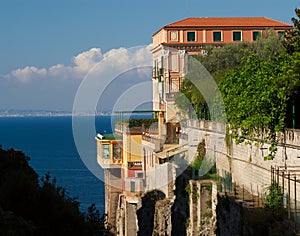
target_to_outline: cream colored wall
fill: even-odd
[[[126,167],[128,162],[141,161],[142,161],[142,135],[140,134],[136,135],[130,134],[124,134],[123,137],[123,166]]]
[[[156,33],[153,37],[153,45],[154,47],[162,43],[167,42],[168,34],[167,36],[167,31],[165,29],[161,29],[160,31]]]

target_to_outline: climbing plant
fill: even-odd
[[[286,103],[287,99],[286,87],[278,85],[283,75],[284,61],[280,56],[276,63],[260,60],[256,54],[251,54],[242,60],[242,63],[238,70],[235,70],[226,77],[222,82],[220,86],[224,101],[231,134],[236,141],[236,143],[240,143],[246,140],[254,141],[262,143],[271,142],[270,153],[265,159],[272,159],[277,150],[276,132],[283,131],[285,125]]]

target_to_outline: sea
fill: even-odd
[[[89,206],[94,203],[101,214],[104,214],[104,183],[92,173],[91,173],[82,160],[78,152],[73,138],[72,127],[72,116],[40,117],[0,117],[0,145],[5,149],[12,148],[22,150],[30,159],[29,164],[41,177],[48,173],[57,180],[57,184],[65,188],[70,197],[76,197],[80,203],[80,208],[82,212],[86,212]],[[111,133],[111,116],[95,116],[95,127],[97,132],[102,133]],[[98,166],[95,171],[102,172],[104,171]],[[91,140],[95,142],[95,151],[96,149],[96,142],[92,136]],[[86,117],[82,117],[83,121]],[[95,164],[97,165],[95,156]]]

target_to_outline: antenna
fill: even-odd
[[[186,0],[186,15],[188,18],[188,0]]]

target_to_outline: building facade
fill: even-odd
[[[206,47],[210,45],[218,47],[226,44],[246,42],[250,43],[256,41],[260,35],[267,34],[270,30],[279,35],[283,35],[285,31],[291,29],[291,25],[287,24],[271,19],[263,17],[244,17],[240,18],[189,18],[164,26],[153,35],[153,47],[152,51],[153,55],[153,104],[154,110],[161,110],[166,112],[166,122],[170,121],[176,118],[177,109],[174,105],[174,95],[180,90],[182,82],[186,75],[187,71],[187,57],[190,55],[199,54],[206,55],[207,51]]]
[[[187,142],[180,139],[181,129],[181,117],[175,105],[174,96],[179,91],[188,71],[187,62],[189,56],[197,54],[206,55],[207,45],[220,46],[231,43],[254,42],[261,35],[265,34],[270,30],[280,35],[291,28],[290,25],[262,17],[255,18],[188,18],[165,26],[160,29],[152,36],[153,42],[153,70],[152,74],[153,90],[153,106],[151,124],[146,124],[144,119],[141,123],[119,122],[115,124],[115,135],[97,136],[97,161],[104,170],[105,180],[105,210],[108,215],[108,221],[120,235],[128,235],[127,221],[117,219],[117,212],[120,208],[125,209],[124,204],[138,204],[143,193],[155,190],[160,190],[166,198],[173,199],[176,176],[183,168],[187,166],[194,157]]]

